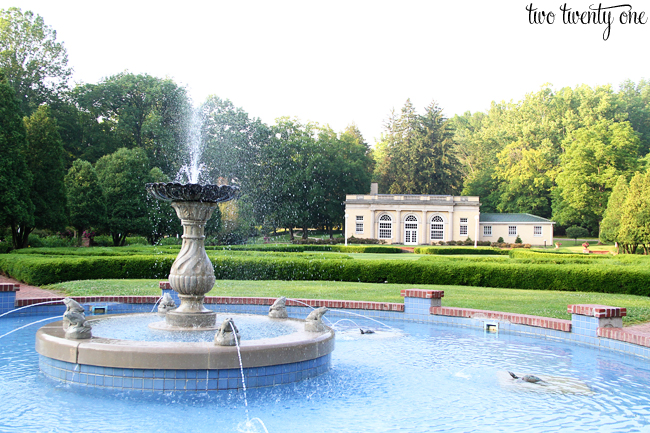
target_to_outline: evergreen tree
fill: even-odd
[[[650,173],[636,173],[630,182],[628,193],[622,209],[618,238],[620,243],[625,247],[625,251],[634,254],[640,244],[644,249],[644,253],[647,254],[650,247]]]
[[[409,99],[398,117],[393,115],[386,126],[386,135],[382,137],[384,142],[381,146],[374,178],[379,182],[380,192],[395,194],[453,194],[459,191],[461,180],[461,167],[454,149],[453,132],[449,127],[440,107],[434,102],[427,107],[424,115],[418,115]]]
[[[33,224],[33,205],[30,198],[30,189],[32,181],[31,173],[28,169],[25,157],[27,147],[25,126],[21,114],[18,101],[12,88],[2,73],[0,73],[0,225],[4,227],[12,225],[13,245],[16,249],[23,245],[18,243],[21,223]]]
[[[625,176],[621,175],[618,179],[616,184],[613,189],[608,201],[606,209],[600,227],[600,240],[608,242],[617,242],[619,239],[619,233],[620,225],[624,203],[629,193],[628,182]]]

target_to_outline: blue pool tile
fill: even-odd
[[[219,379],[218,380],[218,389],[223,390],[228,389],[228,379],[226,378],[221,378]]]

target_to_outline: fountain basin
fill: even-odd
[[[40,327],[36,335],[36,346],[41,371],[50,378],[95,387],[124,387],[135,390],[154,391],[180,390],[195,391],[239,389],[243,387],[237,347],[216,346],[210,342],[148,342],[95,337],[88,340],[67,340],[60,321]],[[306,332],[297,327],[296,332],[278,337],[255,340],[242,340],[240,344],[241,357],[247,389],[295,382],[324,373],[331,367],[331,353],[334,349],[334,332],[330,329],[320,333]],[[286,319],[299,325],[304,321],[294,319]],[[101,319],[90,317],[88,322]]]

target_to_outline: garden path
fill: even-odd
[[[0,283],[6,283],[17,284],[20,286],[20,290],[16,294],[16,299],[48,298],[55,298],[59,299],[63,297],[59,294],[52,291],[45,290],[38,287],[28,285],[20,282],[12,278],[6,276],[0,275]]]

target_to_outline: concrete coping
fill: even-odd
[[[66,339],[61,320],[41,327],[36,333],[36,351],[41,355],[54,359],[71,363],[116,368],[147,369],[235,369],[240,367],[237,346],[217,346],[210,342],[193,343],[173,342],[149,342],[111,339],[94,337],[87,340],[76,340]],[[328,328],[325,332],[307,332],[301,329],[291,334],[273,338],[254,340],[242,340],[240,346],[243,368],[261,367],[299,362],[315,359],[329,354],[334,350],[335,332]],[[118,314],[98,317],[89,317],[87,321],[100,320]],[[299,319],[284,319],[302,322]]]
[[[573,314],[593,317],[598,318],[610,318],[626,316],[626,308],[617,307],[594,304],[575,304],[571,305],[568,305],[567,309],[568,313]]]

